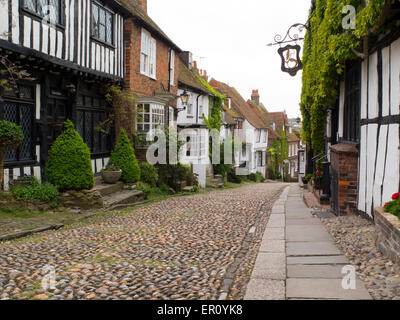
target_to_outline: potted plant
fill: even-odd
[[[101,175],[104,182],[108,184],[114,184],[118,181],[119,181],[122,175],[122,171],[119,166],[113,165],[115,164],[108,163],[106,167],[101,171]]]

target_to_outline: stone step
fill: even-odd
[[[107,195],[103,197],[104,207],[108,208],[123,205],[133,205],[138,202],[143,201],[144,197],[143,192],[139,190],[125,190]]]
[[[95,185],[99,185],[103,183],[103,181],[101,175],[95,175]]]
[[[123,190],[124,186],[125,185],[121,182],[117,182],[116,184],[106,184],[104,183],[100,184],[96,184],[93,190],[95,190],[99,191],[102,197],[118,192]]]

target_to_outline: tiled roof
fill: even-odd
[[[131,13],[134,18],[138,20],[143,24],[151,31],[156,34],[172,47],[179,52],[183,51],[163,32],[163,31],[143,10],[134,0],[115,0],[119,3]]]
[[[178,81],[185,86],[187,86],[200,91],[209,95],[213,95],[213,93],[196,77],[195,73],[188,68],[180,58],[178,58]]]
[[[223,94],[227,96],[226,97],[231,99],[231,109],[237,114],[244,118],[253,126],[258,129],[263,128],[267,128],[266,124],[258,113],[258,111],[250,106],[241,96],[235,88],[228,85],[222,82],[213,79],[210,81],[210,85]]]
[[[271,123],[275,123],[275,127],[277,132],[281,132],[283,125],[288,126],[288,118],[286,114],[286,112],[268,112],[268,116],[270,124]]]

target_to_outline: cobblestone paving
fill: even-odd
[[[394,264],[386,257],[382,255],[375,245],[375,238],[377,233],[375,225],[362,217],[354,215],[339,217],[323,220],[324,224],[335,239],[336,243],[346,255],[355,267],[359,276],[364,282],[368,291],[375,300],[400,300],[400,266]]]
[[[247,276],[251,271],[251,253],[260,241],[257,236],[247,237],[253,226],[258,220],[260,225],[255,228],[254,235],[262,234],[261,228],[267,218],[270,205],[285,185],[272,183],[250,185],[238,188],[179,198],[173,198],[134,210],[113,213],[93,218],[87,221],[56,232],[52,231],[7,243],[0,243],[0,299],[218,299],[227,274],[234,264],[237,257],[242,258],[239,271],[245,275],[234,274],[234,280],[231,286],[236,291],[231,295],[239,299]],[[55,287],[46,291],[42,289],[41,281],[51,275],[53,266],[56,276]],[[249,259],[243,259],[249,253]]]

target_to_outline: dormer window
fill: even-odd
[[[91,33],[93,38],[100,41],[108,44],[113,45],[113,13],[104,7],[101,6],[96,3],[92,2],[92,28]]]
[[[271,122],[270,125],[274,131],[276,130],[276,126],[274,122]]]
[[[226,99],[228,100],[228,108],[231,109],[231,98]]]
[[[23,8],[28,11],[32,13],[41,17],[46,17],[50,19],[50,23],[62,24],[61,4],[61,0],[23,0]]]

